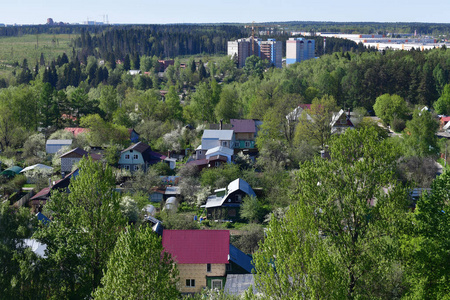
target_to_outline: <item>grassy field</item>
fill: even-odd
[[[69,35],[67,34],[61,35],[41,34],[39,35],[26,35],[19,37],[0,37],[0,73],[6,72],[15,61],[21,64],[24,58],[27,59],[30,67],[34,66],[39,61],[41,53],[43,52],[46,63],[50,61],[65,52],[70,58],[72,50],[70,46],[70,41],[78,36],[74,35]]]

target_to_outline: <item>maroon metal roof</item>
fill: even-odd
[[[255,121],[251,119],[230,119],[230,124],[234,127],[231,129],[233,129],[235,133],[245,133],[243,132],[250,133],[255,133],[256,131]]]
[[[84,150],[80,148],[76,147],[78,148],[73,149],[68,152],[67,152],[62,155],[61,154],[61,158],[65,157],[70,154],[74,153],[80,156],[81,157],[89,155],[91,156],[94,161],[102,159],[100,154],[96,154],[94,153],[90,154]]]
[[[141,153],[145,152],[146,150],[150,148],[150,146],[144,143],[140,142],[134,144],[123,150],[122,149],[121,153],[127,152],[125,151],[133,150],[137,151]]]
[[[228,230],[164,230],[162,239],[162,243],[165,251],[170,253],[175,261],[180,264],[205,264],[209,263],[214,264],[224,264],[228,263],[230,235]]]
[[[206,165],[210,162],[209,161],[208,159],[201,159],[199,160],[194,160],[187,163],[185,164],[190,165],[195,165],[197,166]]]
[[[46,187],[40,191],[29,200],[35,200],[46,199],[44,200],[48,199],[48,197],[50,193],[50,187]]]

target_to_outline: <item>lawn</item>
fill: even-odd
[[[70,46],[70,41],[78,36],[74,34],[62,34],[58,35],[48,34],[41,34],[37,35],[25,35],[18,37],[0,37],[0,71],[4,71],[5,66],[8,67],[15,62],[21,64],[24,58],[28,59],[29,66],[32,67],[39,61],[41,53],[44,53],[45,62],[47,63],[56,58],[65,52],[70,58],[72,50]]]

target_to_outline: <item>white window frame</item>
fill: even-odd
[[[125,159],[128,160],[130,159],[130,154],[125,154]]]
[[[139,170],[139,165],[134,165],[133,170],[135,171]]]
[[[186,279],[186,287],[195,287],[195,279]]]
[[[228,147],[228,141],[221,141],[221,146],[226,147]]]
[[[222,280],[218,279],[212,279],[211,282],[211,287],[212,289],[216,289],[221,290],[223,288],[223,284]],[[215,284],[218,284],[219,282],[220,287],[215,287]]]
[[[129,171],[130,170],[130,166],[128,165],[124,165],[124,169]]]
[[[134,160],[138,159],[138,155],[136,154],[134,154],[133,157]]]
[[[241,142],[237,141],[235,142],[235,146],[233,147],[238,148],[240,147],[240,143]]]
[[[251,146],[251,142],[249,141],[245,141],[245,148],[250,148]]]

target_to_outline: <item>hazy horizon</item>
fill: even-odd
[[[411,1],[401,0],[396,2],[384,0],[369,4],[354,0],[346,0],[340,1],[324,0],[315,2],[287,0],[257,0],[242,1],[232,0],[216,1],[194,0],[189,2],[178,0],[160,1],[130,0],[125,2],[114,0],[107,1],[103,0],[95,1],[79,0],[76,4],[66,0],[18,0],[2,4],[2,9],[0,13],[0,24],[36,25],[45,24],[48,18],[52,18],[55,22],[74,23],[83,24],[86,20],[114,24],[135,24],[222,23],[280,22],[299,21],[330,22],[344,22],[417,23],[449,23],[447,13],[450,8],[450,3],[437,0],[423,1]]]

